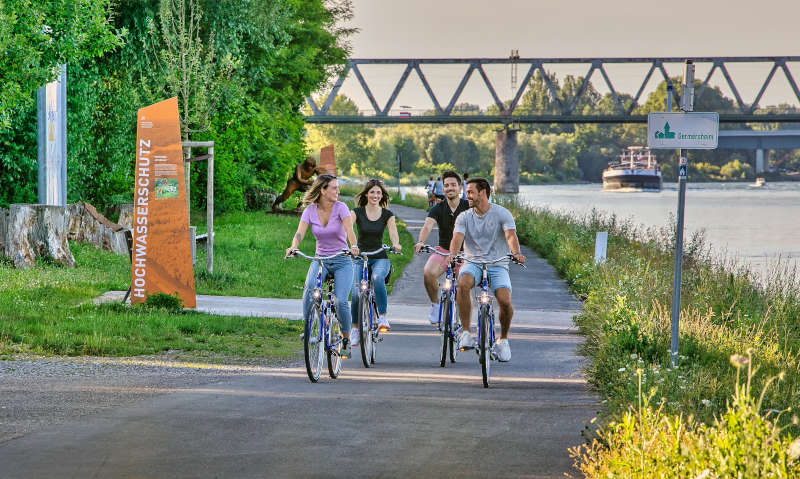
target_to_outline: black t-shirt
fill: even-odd
[[[358,232],[358,246],[360,251],[365,252],[369,252],[377,250],[381,248],[383,243],[383,235],[389,218],[395,215],[389,210],[382,207],[381,216],[377,221],[372,221],[367,218],[366,212],[364,207],[357,207],[353,210],[356,216],[356,225]],[[387,252],[383,251],[369,257],[373,259],[378,258],[388,258]]]
[[[469,209],[469,201],[461,198],[455,211],[452,211],[446,201],[437,204],[430,209],[428,216],[436,221],[439,229],[439,246],[449,251],[450,243],[452,239],[455,221],[457,216],[463,212]]]

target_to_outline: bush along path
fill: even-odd
[[[747,270],[726,259],[712,255],[700,234],[688,239],[685,245],[678,368],[670,367],[669,357],[674,237],[671,227],[649,230],[594,212],[579,219],[509,202],[505,205],[515,214],[520,239],[552,263],[586,305],[575,321],[586,339],[580,351],[590,360],[586,367],[587,378],[602,397],[605,408],[598,419],[599,428],[585,446],[571,450],[576,463],[588,477],[800,477],[800,429],[797,409],[800,404],[800,286],[796,272],[776,268],[763,287]],[[592,264],[595,232],[609,231],[608,261],[602,265]]]

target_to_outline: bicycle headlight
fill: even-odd
[[[321,296],[321,292],[319,288],[315,288],[313,292],[313,298],[315,299],[319,299]]]
[[[451,288],[452,284],[451,280],[448,278],[444,280],[443,287],[444,290],[448,290]]]
[[[481,304],[488,304],[490,300],[490,297],[488,293],[489,292],[483,291],[480,294],[479,301],[480,299]]]
[[[368,287],[368,281],[364,280],[361,280],[360,284],[361,288],[362,291],[366,291]]]

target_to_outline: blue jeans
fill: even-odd
[[[331,259],[322,261],[323,270],[322,275],[323,282],[328,270],[334,273],[334,292],[337,304],[336,310],[342,333],[347,337],[351,327],[351,320],[350,309],[348,303],[348,298],[353,282],[353,261],[348,257],[341,256]],[[319,267],[319,261],[313,261],[310,266],[307,274],[303,296],[303,315],[307,318],[311,310],[313,302],[311,294],[315,286],[316,277]]]
[[[387,311],[387,294],[385,282],[385,278],[389,274],[390,266],[390,259],[381,258],[379,259],[369,259],[368,264],[371,268],[373,286],[375,294],[375,299],[379,315],[385,315]],[[351,310],[355,323],[358,324],[359,318],[358,314],[360,285],[362,270],[362,260],[358,259],[354,263],[353,297],[351,303]]]

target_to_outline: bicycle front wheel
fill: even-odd
[[[449,344],[449,354],[451,363],[455,363],[458,353],[457,342],[457,338],[462,328],[461,327],[460,319],[458,313],[458,309],[455,304],[451,302],[452,307],[451,310],[451,315],[449,323],[450,332],[448,340]]]
[[[323,362],[324,340],[321,319],[321,314],[319,306],[314,306],[305,321],[304,340],[304,351],[305,363],[309,379],[313,382],[317,382],[320,376]]]
[[[340,326],[336,314],[332,314],[330,318],[330,326],[328,329],[328,344],[330,347],[327,351],[327,361],[330,378],[337,378],[341,371],[341,362],[342,360],[340,354],[342,346],[342,342],[343,338],[341,334]]]
[[[491,366],[491,361],[490,357],[491,351],[490,339],[491,317],[488,306],[484,305],[480,308],[479,321],[480,334],[479,349],[479,361],[481,365],[483,384],[485,388],[489,387],[490,372]]]
[[[452,304],[449,299],[449,297],[445,297],[440,304],[440,314],[441,336],[441,346],[440,367],[445,367],[448,354],[448,349],[450,344],[451,328],[450,316],[452,313]]]
[[[373,343],[372,338],[372,334],[370,328],[370,307],[367,295],[365,294],[360,294],[359,299],[359,334],[362,362],[365,368],[369,368],[371,363]]]

